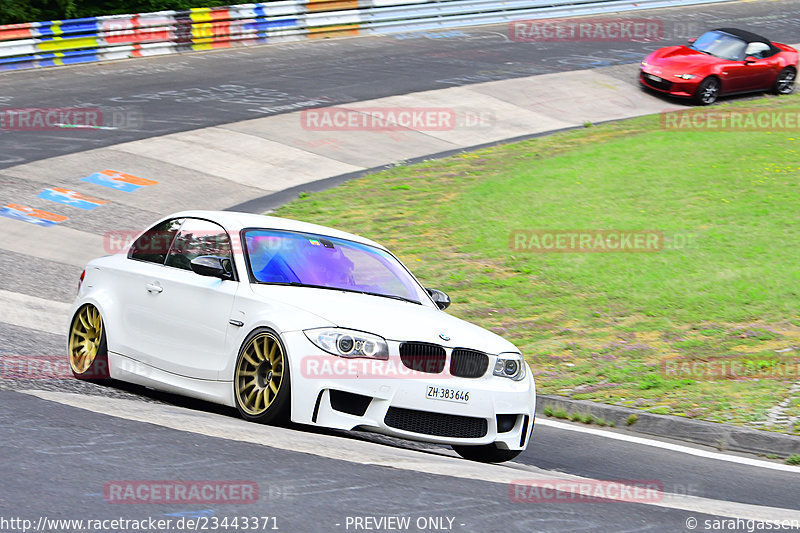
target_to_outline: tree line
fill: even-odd
[[[167,10],[184,10],[194,7],[211,7],[225,5],[225,0],[0,0],[0,25],[27,22],[70,19],[105,15],[152,12]]]

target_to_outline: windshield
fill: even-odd
[[[262,283],[299,285],[359,292],[407,300],[419,304],[427,297],[417,282],[401,264],[389,253],[377,248],[351,241],[318,235],[275,230],[258,229],[246,231],[244,236],[248,261],[256,281]]]
[[[710,31],[699,37],[689,48],[723,59],[736,61],[743,59],[746,46],[745,41],[726,33],[715,31]]]

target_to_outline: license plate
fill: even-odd
[[[647,77],[652,80],[658,82],[662,81],[662,78],[655,76],[651,74],[647,74]]]
[[[460,403],[469,403],[470,392],[462,389],[455,389],[447,387],[435,386],[427,386],[426,398],[430,399]]]

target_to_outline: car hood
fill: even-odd
[[[251,285],[253,292],[260,298],[285,303],[314,314],[340,327],[372,333],[393,341],[418,341],[438,344],[449,347],[462,347],[475,349],[491,354],[519,351],[514,345],[498,335],[432,307],[376,296],[334,290],[273,285]],[[450,338],[446,342],[439,334]]]
[[[692,73],[722,61],[719,58],[697,51],[685,46],[675,46],[659,49],[652,53],[647,59],[648,66],[645,70],[657,74],[654,70],[661,69],[664,74],[673,74]]]

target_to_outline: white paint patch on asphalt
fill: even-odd
[[[3,236],[0,249],[6,250],[47,260],[83,267],[90,260],[108,253],[104,249],[104,243],[103,236],[90,233],[59,225],[44,227],[5,218],[0,218],[0,232]]]
[[[439,475],[505,484],[524,481],[555,482],[594,482],[590,479],[512,462],[499,465],[475,463],[451,456],[390,447],[380,444],[331,435],[325,435],[251,423],[232,417],[167,405],[141,402],[133,400],[38,390],[26,390],[21,392],[46,400],[120,418],[218,438],[251,443],[365,465],[373,465]],[[651,497],[636,503],[717,516],[761,521],[800,520],[800,511],[717,500],[692,496],[665,493],[660,499]],[[577,486],[572,492],[577,496],[579,492]]]
[[[623,441],[672,451],[696,456],[704,458],[731,462],[737,464],[790,472],[800,474],[800,467],[731,455],[694,448],[676,444],[603,430],[571,425],[566,423],[537,418],[536,425],[547,426],[562,430],[573,431],[611,439]]]
[[[167,162],[233,182],[248,187],[259,188],[266,191],[280,190],[326,178],[364,169],[334,159],[254,135],[217,127],[209,127],[115,145],[114,150]]]
[[[2,316],[2,322],[39,331],[65,336],[68,325],[70,304],[52,301],[24,294],[0,290],[0,308],[3,309]]]

